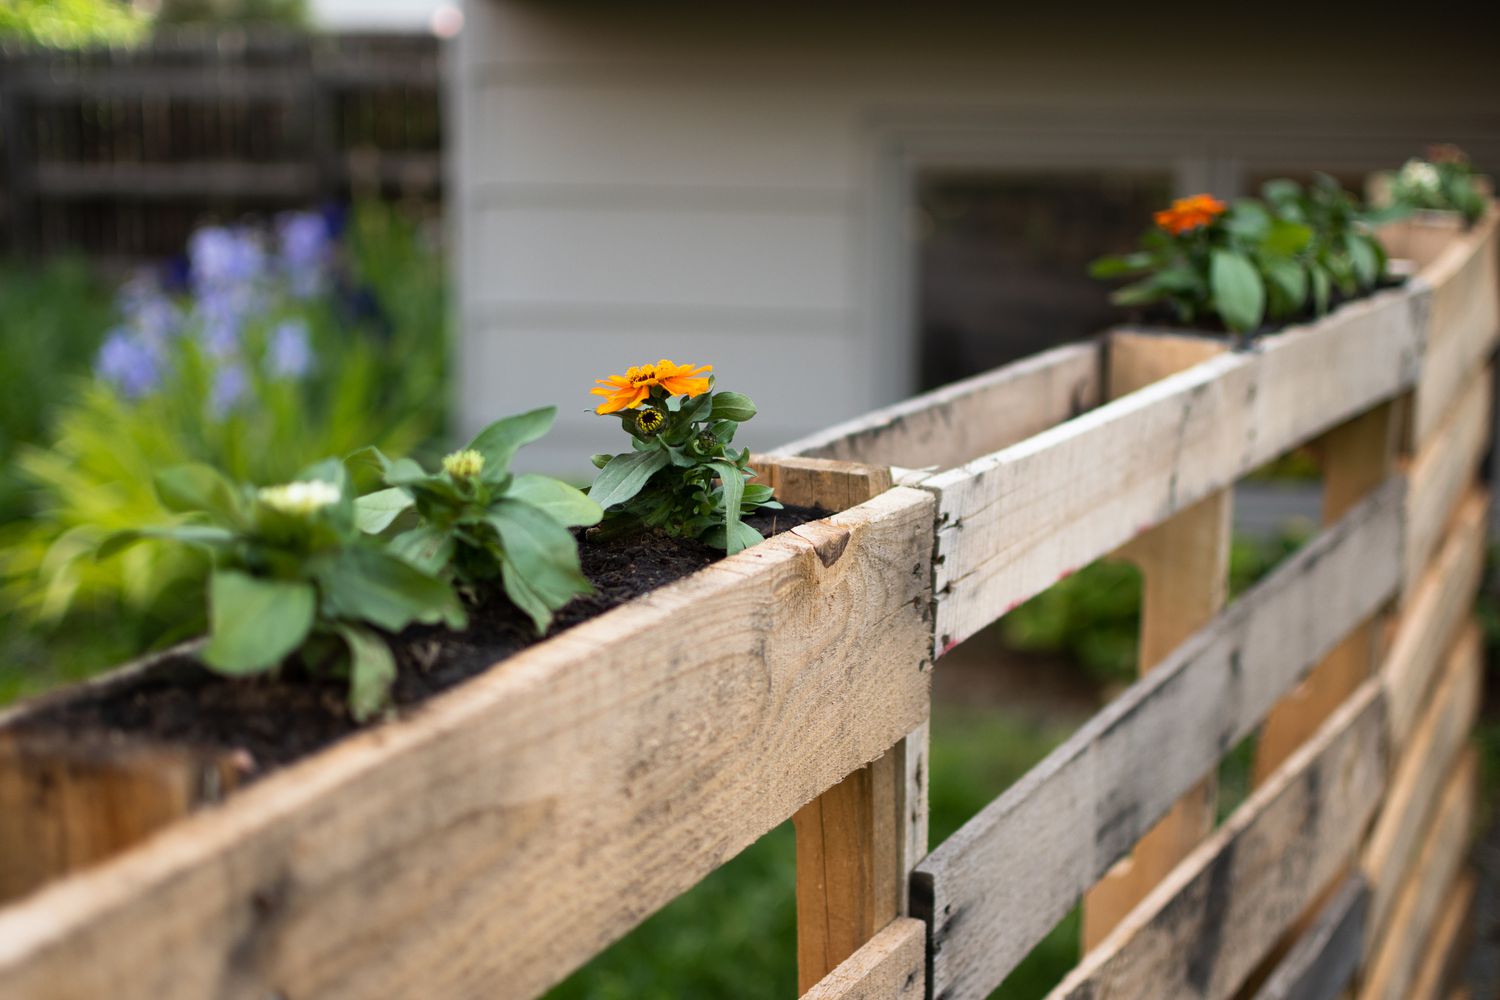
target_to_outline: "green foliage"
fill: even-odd
[[[1424,210],[1457,211],[1471,224],[1485,211],[1486,197],[1471,163],[1462,150],[1450,145],[1439,145],[1430,148],[1427,159],[1411,159],[1391,178],[1390,193],[1393,208],[1402,213]]]
[[[148,539],[184,544],[207,554],[211,567],[208,583],[209,639],[201,655],[204,664],[226,675],[244,676],[274,671],[291,654],[300,653],[307,668],[348,675],[350,713],[360,722],[384,709],[396,670],[393,654],[377,630],[394,634],[414,622],[466,627],[465,611],[449,585],[392,554],[356,525],[354,489],[342,463],[328,459],[306,470],[292,483],[258,489],[229,481],[207,465],[188,465],[164,469],[154,478],[161,505],[177,516],[169,524],[121,531],[104,540],[97,550],[101,559]]]
[[[392,550],[423,572],[453,580],[471,593],[498,578],[511,601],[530,616],[539,634],[547,629],[553,613],[574,597],[593,590],[580,569],[576,540],[568,528],[596,525],[603,515],[600,506],[572,486],[544,475],[513,475],[508,468],[518,448],[543,436],[555,420],[555,406],[496,421],[479,433],[464,449],[444,457],[441,470],[430,474],[409,458],[392,462],[375,448],[363,454],[379,468],[386,489],[361,497],[356,504],[356,518],[363,531],[390,535]]]
[[[77,48],[102,45],[127,45],[140,41],[149,30],[149,19],[129,4],[120,0],[8,0],[0,5],[0,41],[11,39],[54,48]]]
[[[770,487],[746,482],[756,475],[748,466],[750,450],[730,447],[739,425],[756,415],[754,403],[741,393],[712,391],[712,378],[707,391],[693,396],[672,394],[655,384],[639,409],[623,409],[616,414],[632,442],[633,452],[595,455],[593,461],[600,471],[588,493],[605,511],[605,533],[646,527],[660,530],[673,537],[696,538],[731,555],[762,540],[761,534],[741,519],[761,508],[780,509]]]
[[[1090,273],[1101,280],[1133,275],[1138,279],[1112,293],[1112,302],[1129,307],[1165,306],[1178,322],[1191,327],[1219,322],[1225,329],[1242,334],[1254,332],[1267,322],[1285,323],[1306,315],[1323,315],[1334,303],[1334,290],[1346,298],[1372,291],[1384,275],[1385,252],[1370,230],[1370,217],[1332,179],[1321,174],[1309,189],[1287,180],[1270,181],[1263,190],[1264,201],[1243,198],[1228,207],[1204,194],[1180,201],[1158,215],[1158,226],[1144,234],[1138,252],[1096,260]]]

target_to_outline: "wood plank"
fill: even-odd
[[[900,467],[947,469],[1014,444],[1098,405],[1100,398],[1100,347],[1096,342],[1062,346],[1009,365],[940,388],[776,448],[776,455],[795,455]]]
[[[1319,732],[1159,886],[1101,946],[1090,952],[1049,996],[1053,1000],[1107,1000],[1111,998],[1186,997],[1215,1000],[1230,998],[1294,920],[1356,851],[1364,825],[1378,804],[1386,776],[1381,688],[1373,679],[1329,720]]]
[[[1461,238],[1451,240],[1441,254],[1420,272],[1413,284],[1431,288],[1429,329],[1419,382],[1416,387],[1411,444],[1414,452],[1426,446],[1438,432],[1451,402],[1473,373],[1493,353],[1500,326],[1500,255],[1500,209],[1492,205],[1486,216]]]
[[[135,998],[284,995],[317,997],[532,995],[545,989],[852,771],[875,759],[927,719],[931,497],[899,487],[845,513],[782,535],[535,647],[399,720],[350,738],[320,756],[277,773],[98,868],[63,880],[0,912],[0,995]]]
[[[847,510],[888,490],[893,485],[889,469],[866,464],[862,465],[815,458],[751,455],[751,466],[761,474],[758,481],[772,487],[778,497],[796,503],[836,511]]]
[[[1477,626],[1470,623],[1447,657],[1436,690],[1400,757],[1383,808],[1362,856],[1361,866],[1372,887],[1371,934],[1382,932],[1429,823],[1445,778],[1466,745],[1480,707],[1482,676],[1482,639]]]
[[[1360,876],[1354,875],[1345,880],[1319,913],[1315,921],[1280,962],[1262,987],[1254,994],[1254,1000],[1336,1000],[1353,978],[1363,958],[1364,931],[1369,895],[1368,887]]]
[[[1419,336],[1417,291],[1402,288],[1350,304],[1316,324],[1267,338],[1252,351],[1213,358],[1001,451],[925,480],[921,485],[938,496],[937,580],[937,653],[966,638],[1070,572],[1112,551],[1137,535],[1276,456],[1402,392],[1414,381]]]
[[[1470,748],[1446,782],[1434,822],[1428,832],[1416,864],[1402,890],[1385,933],[1366,949],[1374,958],[1359,993],[1360,1000],[1409,1000],[1411,987],[1444,903],[1464,862],[1474,815],[1478,769],[1477,752]]]
[[[1268,716],[1256,747],[1252,779],[1257,784],[1272,774],[1373,671],[1381,624],[1373,621],[1361,624],[1322,661]],[[1356,503],[1392,475],[1398,450],[1401,412],[1398,400],[1375,408],[1330,431],[1316,442],[1323,474],[1322,523],[1332,524]]]
[[[1477,881],[1471,873],[1460,874],[1457,884],[1444,904],[1436,926],[1424,953],[1410,993],[1410,1000],[1440,1000],[1444,993],[1444,988],[1452,982],[1467,945],[1470,929],[1468,925],[1477,888]]]
[[[1416,585],[1439,543],[1460,501],[1476,481],[1478,467],[1489,450],[1493,391],[1493,371],[1488,367],[1470,373],[1435,434],[1413,461],[1409,473],[1406,577],[1408,590]]]
[[[1142,675],[1165,660],[1183,641],[1212,621],[1227,599],[1233,494],[1226,490],[1212,494],[1127,544],[1119,553],[1141,569],[1143,584],[1138,661]],[[1105,938],[1132,908],[1213,830],[1217,795],[1216,775],[1212,775],[1182,797],[1083,899],[1083,947],[1087,950]],[[1198,338],[1116,334],[1111,340],[1109,387],[1111,396],[1124,395],[1223,352],[1225,342]]]
[[[925,994],[925,950],[926,928],[922,921],[899,917],[804,994],[802,1000],[921,1000]]]
[[[1438,665],[1451,648],[1463,624],[1469,618],[1483,570],[1485,525],[1488,506],[1488,494],[1475,490],[1463,501],[1445,542],[1400,614],[1381,673],[1388,690],[1389,717],[1393,744],[1398,750],[1406,744],[1429,692]]]
[[[1396,480],[1382,489],[1276,569],[1158,667],[1130,687],[1036,767],[938,847],[915,871],[912,912],[931,921],[933,940],[932,992],[937,997],[986,997],[1075,904],[1181,796],[1212,771],[1223,754],[1258,725],[1275,702],[1352,627],[1389,599],[1399,581],[1401,484]]]
[[[905,867],[906,755],[904,743],[841,781],[795,813],[798,979],[802,992],[811,988],[905,910],[908,871]]]

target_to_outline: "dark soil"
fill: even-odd
[[[63,699],[25,719],[26,729],[62,730],[76,743],[128,735],[232,755],[250,779],[312,753],[359,729],[348,713],[346,683],[341,679],[310,675],[300,663],[291,660],[275,675],[234,680],[212,672],[187,655],[167,659],[126,684]],[[397,711],[414,706],[542,640],[526,617],[497,589],[471,608],[469,629],[458,634],[439,626],[414,626],[393,639],[399,674],[391,692]],[[597,592],[574,600],[558,613],[546,636],[552,636],[723,558],[723,553],[696,542],[648,533],[596,543],[584,540],[579,547],[583,570]],[[781,510],[766,511],[745,520],[768,536],[829,515],[827,510],[789,505]]]

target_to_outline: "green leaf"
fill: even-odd
[[[742,543],[743,535],[738,531],[741,521],[741,504],[743,497],[745,482],[743,474],[737,466],[721,462],[711,462],[710,466],[721,478],[724,520],[726,529],[726,554],[731,556],[745,547]]]
[[[1291,256],[1302,252],[1311,242],[1313,235],[1312,228],[1304,224],[1287,220],[1276,220],[1267,233],[1261,247],[1268,253],[1280,256]]]
[[[1350,234],[1346,239],[1347,251],[1356,277],[1361,287],[1368,288],[1374,286],[1379,276],[1380,264],[1376,251],[1365,237],[1357,234]]]
[[[1236,201],[1228,213],[1224,227],[1232,234],[1243,239],[1258,243],[1263,240],[1272,229],[1272,219],[1265,207],[1255,200],[1242,198]]]
[[[455,545],[453,537],[450,533],[429,524],[421,524],[396,536],[388,544],[391,552],[429,576],[438,576],[452,559]]]
[[[1108,299],[1115,305],[1129,307],[1147,305],[1160,301],[1169,293],[1148,279],[1122,287],[1112,292]]]
[[[670,455],[660,447],[648,450],[616,455],[600,472],[588,492],[588,497],[604,509],[631,499],[644,487],[654,473],[668,465],[671,460]]]
[[[390,462],[384,474],[384,480],[387,485],[392,487],[405,486],[424,482],[442,477],[427,473],[415,460],[403,457]]]
[[[1260,276],[1249,259],[1242,254],[1216,248],[1211,257],[1211,284],[1216,308],[1228,327],[1238,332],[1249,332],[1260,326],[1264,314],[1265,292]]]
[[[741,521],[736,524],[735,551],[741,551],[764,540],[763,536],[756,529]],[[730,544],[727,527],[723,525],[716,525],[704,534],[702,541],[711,547],[729,550]]]
[[[237,524],[243,515],[238,488],[212,466],[194,463],[159,470],[154,477],[155,489],[164,507],[175,513],[206,512],[222,520]]]
[[[325,482],[334,484],[342,490],[346,490],[348,482],[348,472],[342,460],[329,458],[321,460],[306,467],[297,474],[294,481],[305,482]]]
[[[544,436],[551,427],[556,417],[556,406],[548,406],[498,420],[482,430],[466,447],[484,454],[485,464],[482,477],[488,481],[494,481],[506,474],[512,459],[519,448]]]
[[[742,423],[752,419],[758,411],[752,400],[746,395],[735,392],[727,391],[713,394],[709,419],[714,421],[727,420]]]
[[[390,688],[396,677],[396,664],[393,654],[384,639],[370,629],[341,623],[335,626],[350,652],[350,678],[349,703],[351,715],[356,722],[363,723],[386,707],[389,702]]]
[[[313,571],[322,591],[325,613],[330,617],[371,623],[390,632],[397,632],[414,622],[431,623],[442,622],[457,630],[466,626],[466,616],[456,595],[448,584],[421,571],[410,563],[371,544],[360,544],[346,547],[314,563]]]
[[[1273,258],[1262,262],[1267,280],[1280,292],[1289,314],[1297,312],[1306,303],[1309,291],[1309,283],[1306,269],[1297,261],[1286,258]]]
[[[1158,256],[1146,250],[1129,254],[1109,256],[1098,258],[1089,265],[1089,276],[1099,279],[1109,279],[1139,272],[1156,266]]]
[[[596,453],[591,456],[590,460],[592,465],[597,469],[603,469],[615,456],[609,453]]]
[[[142,541],[148,540],[171,541],[217,550],[233,546],[237,536],[229,529],[208,525],[182,525],[122,530],[106,537],[95,550],[95,560],[106,559]]]
[[[1326,314],[1329,308],[1331,293],[1331,281],[1327,272],[1320,264],[1312,264],[1309,269],[1315,313],[1320,316]]]
[[[535,474],[528,474],[516,477],[505,496],[523,501],[542,510],[565,527],[583,527],[598,524],[604,514],[602,508],[581,491],[552,477]]]
[[[355,522],[360,531],[370,534],[379,534],[392,524],[402,513],[413,505],[413,500],[405,490],[397,488],[389,488],[358,497],[355,502]]]
[[[560,608],[575,596],[592,592],[592,587],[580,570],[576,541],[571,532],[537,508],[518,500],[502,499],[491,507],[487,519],[499,535],[504,554],[502,562],[502,583],[512,600],[531,616],[539,632],[545,630],[552,612]]]
[[[218,570],[211,577],[209,590],[211,635],[203,654],[204,662],[219,672],[240,676],[269,669],[303,644],[312,626],[316,607],[316,593],[311,584],[301,581],[263,579],[235,570]]]

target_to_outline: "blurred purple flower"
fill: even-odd
[[[209,406],[216,418],[222,419],[243,402],[251,387],[249,378],[243,366],[237,363],[232,363],[220,368],[214,378],[210,393]]]
[[[268,348],[268,358],[271,371],[277,378],[302,378],[312,370],[314,359],[306,324],[300,318],[281,322],[272,332]]]
[[[248,229],[231,229],[223,227],[204,227],[194,232],[189,241],[188,254],[193,286],[198,289],[221,287],[254,282],[263,275],[265,268],[265,254],[255,233]]]
[[[326,267],[329,263],[331,248],[331,235],[327,223],[321,214],[312,212],[285,213],[278,220],[278,233],[281,258],[280,263],[293,296],[302,299],[310,298],[322,292]]]
[[[96,373],[129,399],[137,399],[151,392],[160,382],[162,360],[159,350],[129,329],[117,328],[109,333],[99,351],[96,361]]]

